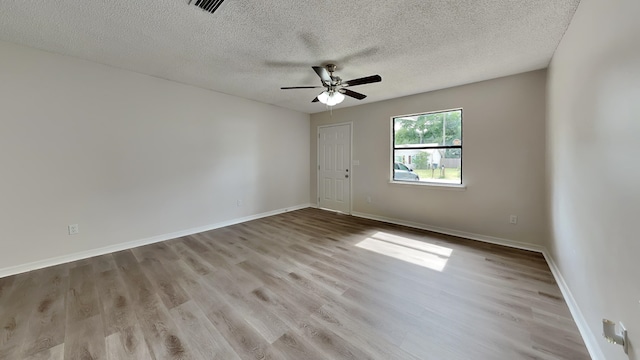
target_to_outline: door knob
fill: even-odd
[[[348,178],[350,176],[347,174],[346,173],[345,178]]]

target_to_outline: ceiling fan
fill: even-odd
[[[282,90],[294,89],[327,88],[311,102],[320,102],[329,106],[333,106],[342,102],[346,95],[359,100],[366,98],[366,95],[353,91],[346,87],[349,87],[383,81],[380,75],[374,75],[355,79],[347,81],[343,81],[340,77],[332,75],[336,68],[336,64],[327,64],[325,67],[317,66],[312,67],[321,80],[323,86],[308,86],[286,87],[281,87]]]

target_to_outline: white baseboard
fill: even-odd
[[[190,235],[215,229],[287,212],[315,206],[311,204],[303,204],[294,206],[229,220],[217,223],[175,232],[108,246],[79,252],[52,258],[45,259],[25,264],[0,269],[0,278],[52,266],[93,257],[159,242]]]
[[[584,316],[563,277],[553,258],[546,248],[542,252],[559,287],[567,305],[578,328],[589,353],[593,360],[606,360],[600,346],[595,335],[591,330]]]
[[[537,252],[541,253],[545,258],[567,304],[573,318],[586,345],[588,352],[593,360],[604,360],[605,358],[595,336],[591,330],[568,286],[560,272],[553,258],[548,251],[546,247],[524,243],[506,239],[477,234],[456,230],[438,227],[425,224],[384,217],[370,214],[353,212],[353,216],[385,222],[434,232],[449,235],[515,248]]]
[[[538,252],[542,253],[544,249],[542,246],[519,242],[507,239],[483,235],[445,228],[414,222],[363,213],[353,212],[352,215],[358,217],[385,222],[420,229],[448,235],[450,235],[470,239],[493,244],[501,245],[514,248]]]

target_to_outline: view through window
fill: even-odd
[[[393,126],[393,181],[452,184],[462,184],[462,109],[442,111],[396,117],[392,118]]]

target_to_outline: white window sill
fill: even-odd
[[[416,186],[434,189],[450,190],[457,191],[466,191],[466,186],[462,184],[451,184],[431,182],[424,182],[404,181],[400,181],[390,180],[389,183],[395,185],[403,185]]]

